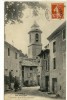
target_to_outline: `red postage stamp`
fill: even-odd
[[[52,18],[53,19],[63,19],[64,17],[64,3],[52,3],[51,6]]]

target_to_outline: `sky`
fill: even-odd
[[[39,26],[39,28],[40,28],[42,32],[41,37],[42,48],[43,50],[45,46],[49,43],[47,39],[47,37],[51,34],[52,34],[53,31],[57,28],[64,22],[66,17],[65,18],[66,14],[65,15],[66,10],[65,12],[66,9],[64,8],[64,19],[52,19],[51,14],[51,3],[46,2],[47,7],[48,5],[49,13],[49,20],[46,19],[44,10],[42,8],[38,9],[39,11],[39,12],[38,16],[33,16],[32,11],[32,9],[26,6],[26,9],[24,11],[24,15],[22,19],[23,21],[23,23],[20,23],[16,22],[15,24],[11,24],[9,23],[5,25],[5,29],[6,41],[8,42],[17,48],[21,50],[23,50],[21,51],[25,54],[28,54],[29,37],[28,31],[29,32],[31,30],[31,26],[34,24],[35,20]],[[46,3],[44,2],[42,3],[43,2],[40,2],[44,5]]]

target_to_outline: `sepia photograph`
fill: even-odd
[[[17,0],[19,1],[5,1],[4,4],[4,100],[66,100],[66,1],[63,2],[62,0],[58,2],[56,0],[54,1],[45,0],[43,1],[21,1]]]

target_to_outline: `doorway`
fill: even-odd
[[[57,78],[52,78],[52,89],[53,93],[56,93],[57,91]]]
[[[49,76],[45,76],[45,91],[48,92],[49,90]]]

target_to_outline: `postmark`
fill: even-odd
[[[64,17],[64,3],[52,3],[51,5],[51,9],[52,15],[51,13],[52,19],[63,19]]]

